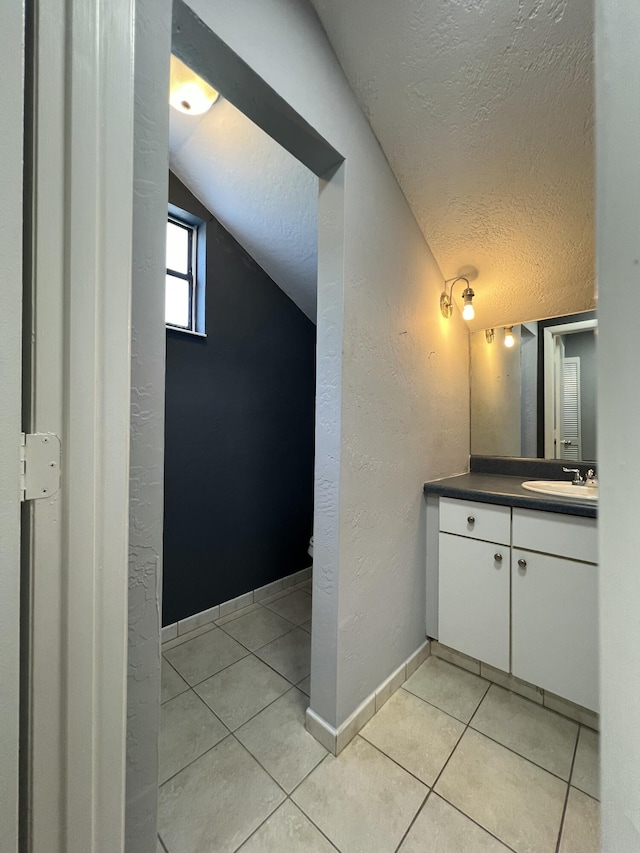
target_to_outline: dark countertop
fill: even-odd
[[[430,482],[424,484],[424,493],[454,498],[545,511],[592,518],[597,518],[597,506],[590,502],[536,493],[525,489],[520,485],[523,481],[536,478],[524,476],[512,476],[478,473],[469,473]]]

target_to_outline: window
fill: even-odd
[[[166,249],[165,322],[169,328],[195,333],[204,333],[204,240],[204,224],[185,213],[184,219],[170,212],[167,222]]]

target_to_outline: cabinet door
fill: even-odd
[[[504,671],[509,671],[509,606],[510,584],[510,548],[440,532],[439,541],[439,642]]]
[[[514,675],[590,709],[598,712],[598,635],[597,566],[553,556],[544,555],[514,548],[512,554],[512,670]],[[519,560],[525,561],[525,565],[519,565]]]

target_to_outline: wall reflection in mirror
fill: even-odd
[[[494,329],[493,340],[484,330],[471,333],[471,454],[478,455],[554,458],[576,461],[596,461],[596,358],[597,322],[595,311],[547,320],[535,321],[513,326],[514,346],[505,346],[505,329]]]

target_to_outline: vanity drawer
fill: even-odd
[[[509,545],[510,541],[511,525],[511,507],[487,504],[450,498],[440,498],[440,531],[485,541]]]
[[[531,510],[513,508],[513,547],[550,554],[581,561],[596,564],[598,559],[597,519]]]

